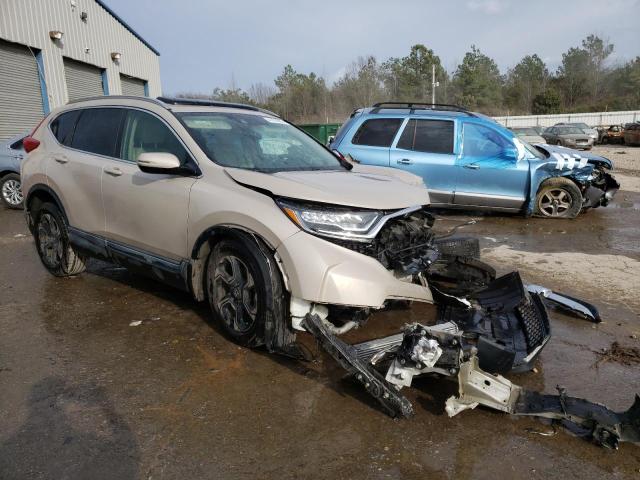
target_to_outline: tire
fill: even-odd
[[[581,192],[574,182],[567,178],[561,177],[557,177],[546,180],[541,186],[536,197],[535,215],[546,218],[575,218],[580,212],[582,208],[583,198]]]
[[[12,209],[23,209],[23,196],[21,190],[21,180],[19,175],[15,173],[9,173],[0,179],[0,197],[5,206]]]
[[[290,340],[286,326],[287,311],[281,275],[277,269],[275,260],[266,248],[260,248],[254,239],[243,234],[222,239],[215,244],[208,259],[206,270],[206,288],[209,304],[214,316],[230,337],[237,343],[246,347],[255,348],[266,344],[270,351],[286,347]]]
[[[36,247],[41,260],[46,269],[55,276],[66,277],[77,275],[85,270],[86,257],[76,252],[69,242],[68,229],[65,221],[58,207],[51,203],[44,203],[34,214],[34,235]]]

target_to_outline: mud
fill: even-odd
[[[316,357],[316,362],[302,363],[236,347],[210,320],[206,305],[193,302],[187,295],[103,263],[91,262],[87,273],[69,280],[50,277],[40,264],[21,213],[0,209],[0,479],[58,478],[125,479],[244,478],[392,478],[425,479],[638,478],[640,474],[640,447],[623,444],[618,452],[606,451],[560,430],[553,437],[537,434],[551,429],[533,418],[513,418],[480,408],[449,419],[444,412],[444,400],[457,390],[454,381],[421,378],[407,394],[418,412],[412,421],[392,421],[307,338],[303,340]],[[612,208],[594,210],[574,221],[554,221],[507,216],[480,216],[468,213],[446,214],[440,225],[443,230],[470,217],[479,221],[460,232],[480,236],[484,255],[503,272],[519,267],[525,279],[589,300],[600,308],[604,322],[597,325],[553,311],[553,337],[536,364],[536,373],[509,376],[516,384],[554,394],[559,383],[571,394],[604,403],[617,410],[627,410],[640,386],[639,365],[615,361],[597,362],[614,341],[627,350],[640,347],[640,305],[637,299],[640,255],[640,190],[628,188],[624,185]],[[348,333],[348,342],[360,341],[392,331],[407,322],[433,320],[434,308],[426,304],[377,313],[363,329]]]
[[[612,361],[620,363],[624,365],[631,366],[640,364],[640,349],[633,347],[625,347],[621,345],[616,341],[614,341],[609,348],[598,353],[601,357],[595,365],[599,365],[601,362]]]

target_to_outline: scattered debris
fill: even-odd
[[[600,352],[596,352],[600,357],[596,363],[596,366],[601,363],[610,361],[629,366],[634,366],[640,364],[640,349],[633,347],[625,347],[621,345],[615,340],[608,349],[604,349]]]
[[[136,321],[133,321],[128,325],[134,327],[138,326],[142,324],[142,321],[140,320]]]

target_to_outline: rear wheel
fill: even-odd
[[[581,211],[583,199],[580,191],[576,185],[569,179],[562,177],[556,177],[548,180],[543,183],[540,188],[536,198],[536,213],[538,216],[555,218],[575,218]]]
[[[19,174],[12,173],[5,176],[0,179],[0,197],[2,198],[2,202],[9,208],[16,209],[21,209],[23,205],[23,196],[21,188],[21,180]]]
[[[85,257],[76,252],[69,242],[67,226],[60,211],[54,204],[44,202],[34,214],[34,236],[38,253],[43,264],[52,275],[63,277],[76,275],[85,271]]]
[[[206,279],[208,298],[212,311],[226,332],[239,344],[249,347],[257,347],[266,343],[270,349],[277,347],[273,343],[278,343],[274,338],[281,332],[285,331],[286,312],[282,280],[278,271],[272,273],[272,267],[276,265],[274,259],[251,240],[240,236],[217,241],[209,257],[206,274]]]

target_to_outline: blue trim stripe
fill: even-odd
[[[103,8],[128,30],[154,53],[160,57],[160,53],[132,28],[120,17],[109,7],[101,0],[94,0]]]
[[[50,111],[50,106],[48,96],[48,92],[46,83],[44,75],[44,67],[42,51],[38,51],[38,52],[35,56],[38,70],[38,74],[40,82],[41,93],[43,106],[43,111],[46,116]]]

